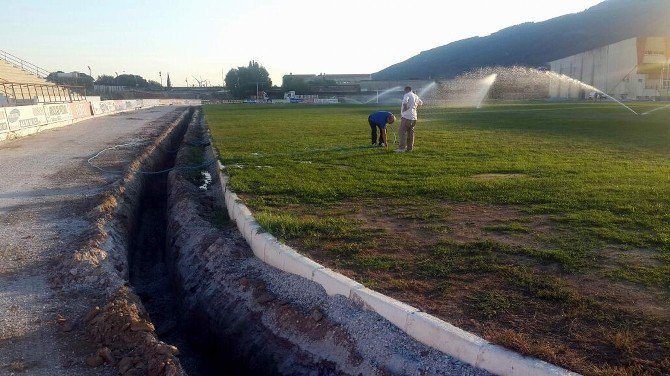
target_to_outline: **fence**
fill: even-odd
[[[50,73],[50,72],[44,69],[22,59],[5,51],[0,50],[0,59],[4,60],[9,63],[23,70],[42,78],[46,78]]]
[[[10,82],[0,82],[0,94],[4,92],[7,102],[4,106],[28,105],[41,103],[45,104],[52,103],[66,103],[78,101],[86,99],[79,93],[85,88],[74,86],[51,85],[45,84],[33,84]]]

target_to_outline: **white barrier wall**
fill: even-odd
[[[8,123],[5,110],[4,108],[0,108],[0,134],[5,133],[9,131]]]
[[[114,101],[102,101],[98,102],[92,102],[91,104],[94,116],[95,115],[101,115],[110,114],[115,112],[114,103]]]
[[[56,104],[44,105],[44,109],[47,120],[47,124],[56,123],[70,120],[70,122],[73,118],[70,109],[69,104],[65,103],[61,104]]]
[[[46,125],[48,124],[43,105],[33,105],[31,106],[10,107],[5,109],[10,131],[18,131],[29,128]]]
[[[16,138],[39,132],[40,130],[67,125],[95,116],[107,115],[123,111],[131,111],[143,108],[164,105],[201,105],[201,100],[162,99],[150,99],[148,100],[121,100],[99,101],[82,101],[69,103],[38,105],[0,108],[0,141],[10,138]]]
[[[93,116],[91,106],[91,102],[85,101],[80,101],[78,102],[73,102],[69,104],[70,111],[72,116],[73,120],[84,119]]]

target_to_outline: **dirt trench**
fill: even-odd
[[[483,375],[487,374],[417,342],[376,314],[365,310],[341,296],[329,297],[320,286],[303,278],[277,270],[256,259],[225,210],[215,155],[200,110],[195,110],[176,122],[135,164],[119,189],[100,209],[103,219],[98,225],[100,232],[65,270],[80,282],[105,278],[106,294],[100,307],[94,307],[82,320],[99,346],[99,351],[88,360],[92,367],[107,363],[124,375],[271,375]]]
[[[179,349],[178,358],[184,372],[189,375],[250,374],[253,370],[243,362],[236,361],[229,356],[230,351],[222,351],[218,338],[210,334],[210,329],[192,312],[186,311],[183,302],[185,294],[175,275],[176,270],[170,266],[174,255],[167,242],[169,172],[175,167],[178,153],[183,150],[188,150],[189,155],[180,158],[177,168],[184,172],[186,177],[199,174],[207,168],[207,163],[197,163],[192,161],[191,146],[192,133],[185,129],[188,135],[187,139],[180,135],[181,140],[174,150],[165,150],[156,158],[155,170],[165,173],[147,174],[144,178],[144,187],[140,197],[135,230],[129,237],[128,262],[129,268],[128,279],[134,291],[141,300],[160,340]],[[195,126],[200,112],[196,111],[191,119],[188,129]]]

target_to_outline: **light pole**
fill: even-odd
[[[91,79],[91,84],[93,87],[94,80],[92,76],[91,69],[91,67],[87,65],[87,67],[89,71],[89,76]],[[87,93],[86,84],[84,86],[84,95],[86,98]]]
[[[259,97],[260,95],[259,84],[262,85],[266,82],[260,82],[258,81],[253,83],[257,84],[256,85],[256,103],[260,103],[260,99]],[[239,81],[239,78],[238,79]]]
[[[159,76],[160,78],[161,90],[163,86],[162,76],[162,73],[163,72],[159,71]]]

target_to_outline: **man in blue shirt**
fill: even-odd
[[[379,111],[373,113],[369,115],[368,120],[371,130],[371,135],[372,145],[375,145],[377,141],[377,128],[379,128],[379,136],[378,145],[386,147],[387,146],[387,139],[386,124],[392,124],[395,120],[395,116],[391,112],[383,111]]]

